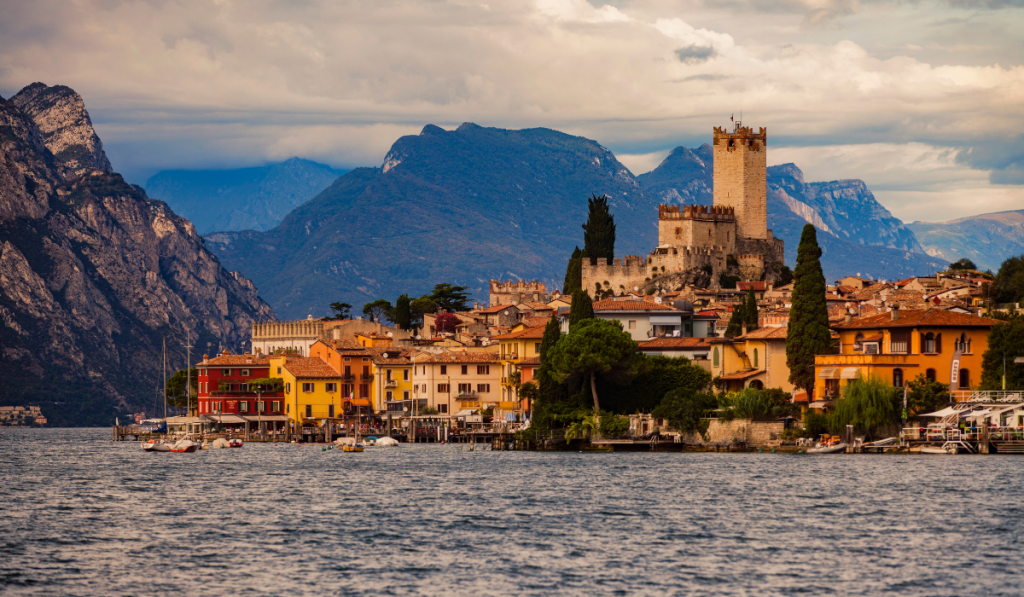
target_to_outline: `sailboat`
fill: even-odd
[[[359,407],[357,404],[357,418],[356,425],[355,442],[352,444],[347,444],[343,445],[342,450],[345,452],[364,452],[364,446],[359,442],[360,418],[361,412]],[[353,389],[350,399],[354,402],[354,391]]]

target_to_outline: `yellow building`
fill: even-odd
[[[393,338],[385,334],[379,334],[375,332],[368,332],[366,333],[359,333],[355,335],[356,341],[361,347],[388,347],[392,346]]]
[[[764,327],[732,339],[712,338],[707,341],[711,346],[711,371],[714,378],[719,378],[727,391],[737,391],[747,387],[762,388],[780,388],[789,393],[793,392],[795,388],[789,381],[789,370],[786,360],[786,347],[787,327]]]
[[[840,336],[840,354],[816,356],[815,361],[815,396],[818,401],[827,401],[841,396],[841,387],[853,379],[876,375],[899,387],[920,375],[950,385],[951,390],[961,392],[959,398],[966,399],[969,390],[980,382],[983,354],[987,348],[988,332],[998,321],[982,317],[936,309],[922,310],[895,310],[873,316],[859,318],[833,326]],[[962,353],[956,379],[951,380],[954,353],[959,349]]]
[[[383,352],[378,352],[371,357],[374,375],[373,388],[373,395],[374,411],[382,413],[392,409],[394,415],[400,415],[403,411],[403,406],[411,409],[411,402],[413,389],[412,372],[412,361],[405,352],[395,349],[389,349]]]
[[[326,419],[337,419],[342,416],[344,401],[340,391],[340,374],[323,360],[317,357],[283,356],[270,357],[270,376],[283,379],[284,386],[285,415],[289,417],[297,433],[302,426],[319,426],[320,421]]]
[[[518,388],[521,383],[518,366],[526,358],[539,357],[545,326],[541,326],[529,328],[524,325],[520,324],[512,328],[509,333],[493,337],[492,340],[497,341],[499,346],[498,354],[500,370],[501,402],[519,402]]]

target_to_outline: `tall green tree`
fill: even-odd
[[[1019,303],[1024,297],[1024,255],[1008,258],[1002,263],[995,277],[996,297],[999,302],[1008,303]]]
[[[424,314],[436,313],[439,309],[437,303],[427,295],[419,298],[412,300],[410,304],[410,310],[412,314],[414,327],[422,324]]]
[[[712,387],[712,373],[692,363],[685,358],[637,355],[632,366],[632,373],[628,383],[602,378],[598,379],[598,391],[601,398],[602,410],[625,415],[641,412],[646,413],[656,408],[668,392],[682,388],[696,393],[709,391]]]
[[[538,395],[541,401],[546,404],[552,403],[556,397],[559,382],[554,378],[550,355],[552,350],[562,337],[558,319],[553,317],[548,322],[545,327],[539,352],[540,362],[537,372]]]
[[[1002,382],[1004,358],[1006,365],[1006,390],[1024,390],[1024,364],[1018,364],[1014,362],[1015,358],[1024,356],[1024,316],[1014,313],[1004,321],[993,326],[989,333],[987,348],[983,354],[981,380],[980,389],[985,390],[1001,390],[1003,386]]]
[[[756,296],[753,288],[751,288],[746,298],[746,302],[744,310],[744,323],[746,323],[747,331],[749,332],[758,329],[759,325],[759,315]]]
[[[352,305],[342,302],[333,302],[328,306],[332,310],[333,314],[325,319],[332,320],[348,320],[351,316]]]
[[[583,255],[577,245],[568,263],[564,280],[562,293],[570,295],[574,294],[582,290],[582,263]]]
[[[574,293],[570,307],[569,321],[570,333],[578,322],[595,318],[593,303],[589,294],[585,289],[579,292]]]
[[[971,270],[976,271],[977,267],[975,263],[971,260],[967,258],[962,258],[957,261],[950,264],[949,269],[952,270]]]
[[[363,306],[363,313],[366,317],[368,321],[382,323],[385,318],[393,322],[391,318],[393,314],[393,307],[391,303],[385,299],[378,299]]]
[[[470,309],[468,287],[464,286],[458,286],[447,283],[441,283],[436,285],[429,297],[437,306],[437,308],[450,312],[467,311]]]
[[[743,323],[746,321],[746,300],[742,301],[734,307],[725,332],[725,338],[734,338],[741,335]]]
[[[603,195],[599,197],[595,194],[588,199],[589,211],[587,223],[583,225],[584,233],[584,252],[594,264],[596,258],[606,258],[609,264],[614,261],[615,229],[614,217],[610,214],[607,195]]]
[[[870,377],[853,380],[843,388],[842,398],[837,401],[835,409],[830,415],[829,426],[836,430],[844,429],[846,425],[852,425],[857,431],[864,432],[871,438],[881,428],[900,423],[902,411],[902,394],[899,388],[894,387],[881,378],[870,376]]]
[[[402,294],[397,298],[394,309],[394,312],[391,318],[394,324],[401,329],[406,330],[411,329],[413,317],[410,305],[411,301],[407,294]]]
[[[620,322],[597,319],[588,319],[579,322],[571,328],[569,334],[560,340],[550,352],[554,376],[560,383],[572,378],[588,380],[593,400],[595,414],[601,411],[597,389],[597,376],[614,373],[623,374],[628,372],[637,349],[637,343],[623,330]]]
[[[198,403],[197,399],[198,393],[198,369],[183,369],[175,372],[167,381],[167,387],[168,405],[179,408],[186,408],[189,402],[190,394],[191,396],[191,404],[193,409],[197,408]],[[186,393],[186,379],[190,380],[189,386],[190,391]]]
[[[716,408],[717,402],[713,393],[696,391],[691,388],[677,388],[666,393],[659,405],[652,412],[653,416],[660,419],[666,419],[671,427],[684,433],[692,431],[706,432],[709,422],[709,413]]]
[[[907,383],[907,404],[909,416],[937,411],[948,406],[950,400],[949,385],[937,381],[929,380],[923,373]]]
[[[813,396],[814,382],[814,356],[831,353],[831,333],[829,328],[826,298],[826,285],[820,262],[822,251],[818,245],[814,226],[808,223],[803,229],[798,251],[795,279],[786,341],[787,365],[790,370],[790,382],[806,391],[809,397]]]

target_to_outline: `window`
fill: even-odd
[[[930,381],[936,381],[936,373],[935,369],[928,368],[930,369],[927,369],[925,374],[927,379]]]
[[[477,374],[480,375],[489,375],[489,365],[479,365],[477,368]]]
[[[448,393],[449,391],[449,384],[438,384],[437,388],[437,392],[440,393]]]
[[[718,368],[719,364],[719,351],[717,347],[715,347],[713,351],[713,366]]]
[[[305,417],[307,418],[311,418],[312,416],[312,405],[305,405]]]
[[[538,354],[540,353],[540,349],[541,343],[537,342],[535,343],[534,344],[534,354]]]
[[[970,388],[970,375],[969,370],[965,369],[959,369],[959,388],[965,390]]]
[[[893,330],[890,334],[890,354],[906,354],[910,352],[910,344],[911,334],[910,330]]]
[[[231,376],[232,374],[232,370],[230,369],[222,369],[222,376]]]
[[[290,393],[291,388],[290,386],[290,382],[285,384],[285,393]]]
[[[930,332],[926,334],[922,334],[921,339],[921,349],[922,353],[930,354],[931,353],[936,353],[936,346],[935,335]]]
[[[490,391],[490,385],[488,384],[479,384],[478,383],[477,388],[478,393],[489,393]]]
[[[302,383],[302,391],[305,393],[312,393],[314,390],[314,383],[307,382],[303,382],[305,383]]]
[[[344,362],[351,362],[351,358],[349,357],[344,357]]]
[[[390,369],[385,370],[386,376],[385,376],[387,381],[392,381],[393,377],[393,371],[394,370]]]
[[[326,383],[325,386],[325,391],[329,393],[333,393],[337,391],[337,383]]]
[[[468,365],[462,365],[461,368],[461,374],[464,375],[468,375]]]
[[[328,418],[334,418],[335,414],[335,406],[332,404],[328,406]]]
[[[448,405],[446,404],[439,404],[438,407],[439,414],[447,414]]]
[[[271,405],[272,411],[273,412],[280,412],[280,401],[272,401]]]
[[[256,405],[257,412],[261,412],[259,413],[265,412],[266,408],[265,409],[266,403],[265,401],[258,401],[257,400]]]
[[[279,376],[282,372],[282,367],[277,367],[277,373]]]
[[[440,374],[442,375],[446,375],[447,373],[447,366],[445,365],[441,365],[440,368]]]
[[[408,400],[410,399],[409,392],[410,391],[406,390],[404,391],[403,392],[403,400]]]
[[[238,409],[240,413],[244,413],[248,412],[249,408],[249,402],[247,401],[240,401],[238,405]]]
[[[632,330],[636,329],[636,320],[628,320],[628,329]]]
[[[363,398],[368,398],[369,396],[369,384],[360,384],[360,397]]]
[[[408,369],[403,369],[403,381],[409,381],[409,373],[410,373]]]
[[[758,350],[756,347],[753,351],[753,367],[756,369],[758,366],[759,357]]]
[[[393,399],[393,392],[389,390],[390,391],[386,391],[386,396],[385,396],[387,401],[392,401]]]
[[[904,374],[903,369],[897,368],[893,370],[893,385],[896,387],[903,387],[904,383]]]
[[[251,375],[251,371],[248,369],[243,369],[241,370],[241,374],[243,377],[247,377]]]
[[[459,383],[458,386],[458,393],[461,394],[468,393],[472,391],[472,384],[466,383]]]
[[[854,352],[859,352],[863,350],[863,346],[864,334],[858,333],[855,338],[853,348]]]

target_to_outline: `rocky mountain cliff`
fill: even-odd
[[[0,379],[0,404],[38,404],[53,424],[110,424],[114,415],[141,409],[156,413],[160,381],[161,339],[167,338],[172,368],[182,368],[185,362],[183,347],[186,331],[192,335],[194,359],[210,345],[239,348],[253,321],[272,318],[272,310],[259,297],[253,284],[238,274],[226,271],[208,250],[192,224],[110,171],[110,164],[92,127],[81,97],[67,87],[49,87],[36,82],[7,102],[0,97],[0,321]]]
[[[914,222],[908,225],[920,241],[927,253],[937,258],[952,262],[965,257],[971,259],[979,268],[997,271],[1005,259],[1024,254],[1024,210],[977,215],[946,222]]]
[[[859,273],[864,276],[893,278],[933,272],[946,264],[926,254],[911,230],[880,205],[862,180],[805,183],[802,171],[793,163],[767,168],[769,229],[786,242],[786,263],[794,264],[803,224],[810,222],[819,230],[819,240],[824,252],[822,263],[827,279],[831,281],[841,276]],[[695,149],[676,147],[656,169],[637,178],[645,192],[663,202],[710,205],[713,201],[713,147],[705,144]]]
[[[184,170],[163,171],[148,179],[145,186],[147,194],[153,198],[165,201],[176,213],[190,220],[201,234],[218,231],[253,230],[265,230],[275,227],[292,209],[316,196],[346,171],[303,159],[292,158],[283,162],[261,167],[223,170],[190,171]]]
[[[403,291],[418,296],[440,281],[469,285],[478,297],[485,297],[489,278],[541,278],[561,287],[566,262],[575,245],[581,245],[589,195],[607,193],[617,224],[617,254],[644,254],[656,245],[656,202],[645,196],[629,171],[606,149],[593,141],[547,129],[505,130],[466,124],[451,132],[429,124],[419,135],[402,137],[392,147],[380,168],[360,168],[347,173],[314,199],[298,207],[271,231],[220,233],[206,237],[209,245],[226,266],[253,279],[281,318],[326,314],[328,303],[340,300],[356,305],[378,298],[393,300]]]

